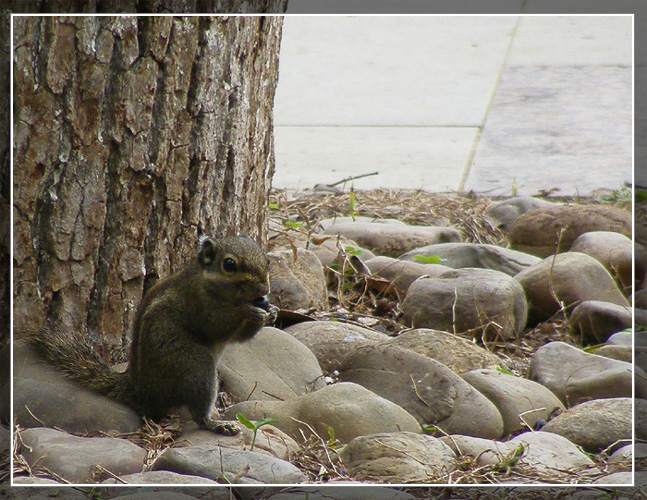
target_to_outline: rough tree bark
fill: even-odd
[[[10,0],[10,10],[15,13],[123,13],[173,13],[177,14],[200,13],[286,13],[288,0]]]
[[[278,55],[282,24],[282,17],[20,17],[14,19],[14,328],[35,327],[48,317],[69,328],[94,331],[116,337],[128,332],[141,295],[158,279],[178,269],[192,253],[199,234],[220,235],[243,232],[263,243],[266,237],[266,203],[274,166],[272,108],[278,73]]]
[[[9,205],[10,201],[10,176],[9,121],[9,98],[10,94],[9,75],[9,17],[3,13],[0,19],[1,24],[0,29],[0,348],[9,340],[9,299],[10,277],[9,273],[10,257]]]

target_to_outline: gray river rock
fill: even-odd
[[[340,371],[341,380],[355,382],[399,405],[416,418],[420,425],[437,425],[443,432],[494,438],[501,438],[503,431],[503,424],[498,410],[488,399],[453,372],[440,363],[410,350],[393,345],[383,344],[359,347],[354,353],[347,357]]]
[[[569,312],[580,303],[589,300],[603,301],[626,307],[630,306],[627,300],[618,288],[616,283],[604,266],[595,259],[585,254],[574,252],[568,252],[549,257],[514,276],[522,286],[528,301],[529,308],[528,315],[529,327],[549,318],[564,307]]]
[[[342,449],[340,456],[346,465],[350,476],[357,479],[367,479],[375,482],[399,484],[408,483],[427,484],[442,481],[448,474],[456,468],[454,451],[442,441],[428,435],[403,432],[393,433],[376,434],[357,437]]]
[[[550,390],[536,382],[490,369],[479,369],[462,374],[463,379],[469,383],[488,398],[498,409],[502,417],[504,425],[504,435],[509,435],[521,431],[534,429],[538,422],[548,420],[554,412],[564,410],[563,404]]]
[[[399,258],[406,261],[415,261],[416,256],[436,256],[442,259],[440,264],[454,269],[467,268],[474,268],[489,269],[502,272],[508,275],[512,276],[542,260],[538,257],[525,253],[490,244],[462,243],[441,243],[412,250],[403,255]]]
[[[195,446],[180,448],[170,448],[164,451],[154,464],[154,470],[166,470],[178,473],[204,477],[220,482],[239,484],[296,484],[305,481],[305,476],[293,465],[286,461],[255,452],[235,450],[227,448],[219,448]]]
[[[270,417],[278,419],[273,425],[285,432],[300,443],[314,432],[323,439],[327,439],[330,431],[343,443],[347,443],[358,436],[383,432],[407,431],[419,433],[423,431],[414,417],[398,405],[357,384],[351,383],[338,383],[323,388],[315,392],[286,401],[245,401],[230,407],[225,413],[225,418],[233,419],[236,413],[240,413],[250,420],[255,421]]]
[[[632,397],[632,387],[633,369],[632,364],[588,353],[563,342],[551,342],[537,349],[532,358],[529,371],[529,378],[547,387],[568,407],[573,406],[590,399],[624,397]],[[637,387],[637,394],[645,394],[644,388]]]
[[[77,484],[91,484],[106,478],[104,471],[96,467],[97,465],[116,475],[130,474],[142,471],[147,453],[144,449],[124,439],[105,437],[79,437],[49,428],[31,428],[21,432],[21,453],[32,467],[38,465],[46,467],[69,482]]]
[[[227,346],[222,354],[219,370],[223,389],[232,396],[235,402],[251,399],[283,400],[306,394],[324,386],[323,373],[315,356],[306,346],[287,333],[275,328],[265,327],[249,341],[242,343],[234,343]]]
[[[475,338],[481,338],[510,340],[517,337],[526,324],[528,306],[523,289],[515,279],[501,272],[487,269],[464,268],[451,270],[436,277],[422,277],[411,284],[401,307],[404,314],[404,321],[413,328],[428,328],[457,333],[470,332]]]
[[[565,437],[570,441],[580,446],[586,451],[593,453],[597,453],[617,443],[631,443],[633,421],[632,398],[608,398],[586,401],[569,409],[547,423],[541,430],[551,432]]]

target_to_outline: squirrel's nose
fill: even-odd
[[[266,311],[269,311],[270,305],[268,300],[266,296],[262,296],[257,298],[252,301],[252,306],[260,308]]]

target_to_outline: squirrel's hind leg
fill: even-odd
[[[222,420],[211,418],[212,413],[218,412],[215,403],[217,382],[215,364],[210,357],[208,363],[205,358],[204,363],[196,363],[197,371],[194,367],[193,377],[186,377],[195,382],[186,388],[186,402],[192,417],[199,427],[219,434],[228,435],[234,435],[240,432],[240,429],[235,422]]]
[[[189,407],[193,418],[200,428],[208,430],[219,434],[228,435],[228,436],[238,434],[241,430],[235,422],[211,418],[212,411],[216,410],[213,397],[209,399],[207,405],[202,401]]]

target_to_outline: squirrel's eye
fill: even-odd
[[[237,270],[237,266],[235,260],[231,258],[225,258],[222,266],[224,271],[230,272],[234,272]]]

